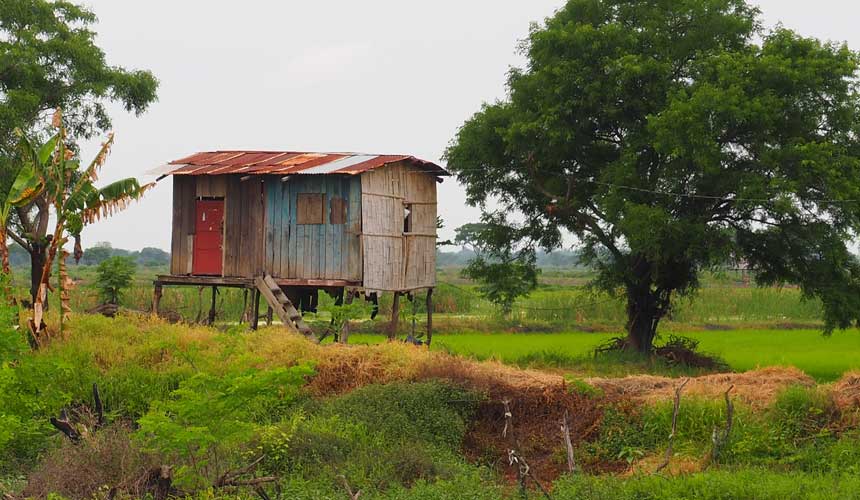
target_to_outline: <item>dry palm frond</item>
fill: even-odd
[[[111,216],[118,212],[125,210],[133,201],[137,201],[149,190],[153,188],[156,184],[152,183],[140,186],[136,179],[125,179],[109,185],[94,193],[90,200],[88,200],[87,206],[81,213],[81,218],[85,224],[90,224],[102,218]]]

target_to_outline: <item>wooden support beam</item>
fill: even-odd
[[[243,290],[243,301],[242,314],[239,321],[239,324],[243,324],[246,320],[248,316],[248,295],[249,291],[247,288]]]
[[[269,305],[267,309],[266,318],[266,322],[267,326],[271,326],[273,322],[273,317],[274,311],[271,305]]]
[[[216,299],[218,291],[216,286],[213,286],[211,292],[211,296],[210,309],[208,315],[208,324],[213,325],[215,321],[216,315]]]
[[[344,344],[348,344],[349,333],[350,327],[349,320],[345,319],[340,333],[339,338],[340,343]],[[355,292],[351,290],[347,290],[344,301],[346,305],[352,304],[354,297]]]
[[[394,292],[390,322],[388,332],[388,340],[394,340],[396,337],[399,322],[400,304],[400,300],[401,292]]]
[[[152,311],[154,315],[158,316],[160,309],[160,304],[163,294],[163,285],[159,282],[155,282],[154,287],[152,307]]]
[[[429,347],[431,343],[432,339],[432,331],[433,325],[432,321],[433,313],[433,302],[432,298],[433,294],[433,288],[428,288],[426,298],[427,320],[426,343]]]
[[[251,321],[251,329],[256,330],[258,329],[259,315],[260,293],[256,288],[252,292],[253,298],[252,302]]]

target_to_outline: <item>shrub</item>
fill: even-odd
[[[834,417],[836,410],[829,394],[816,388],[808,388],[798,385],[787,388],[779,394],[771,409],[771,428],[776,440],[784,440],[797,444],[799,439],[820,436],[830,436],[827,426]]]
[[[262,371],[255,370],[218,377],[201,373],[181,383],[179,388],[166,400],[154,402],[147,414],[140,418],[138,436],[148,449],[173,457],[191,465],[178,469],[176,476],[177,485],[198,486],[211,483],[215,476],[231,465],[230,460],[238,456],[264,428],[266,424],[275,425],[285,418],[290,407],[295,403],[306,377],[314,373],[308,366],[300,366]]]
[[[57,448],[50,451],[28,478],[28,484],[23,493],[27,497],[45,498],[52,494],[58,494],[68,498],[94,498],[100,491],[115,487],[128,494],[138,497],[141,480],[149,469],[160,464],[156,457],[143,453],[130,438],[130,430],[121,425],[112,425],[98,431],[79,443],[72,443],[66,440]]]
[[[384,385],[371,385],[356,390],[344,396],[330,401],[322,411],[327,415],[348,415],[352,421],[359,422],[391,439],[421,441],[442,445],[455,449],[459,446],[466,431],[466,421],[474,411],[477,398],[469,392],[444,384],[431,382],[421,383],[405,383],[400,382]]]
[[[100,263],[97,268],[97,276],[95,284],[102,302],[108,304],[118,304],[123,293],[131,284],[136,270],[136,264],[131,258],[119,256],[113,256]]]

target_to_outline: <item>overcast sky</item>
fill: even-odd
[[[533,21],[541,21],[565,2],[561,0],[336,0],[298,1],[150,0],[146,2],[91,0],[83,2],[98,15],[98,42],[113,65],[152,70],[160,81],[159,100],[141,117],[129,116],[118,107],[113,112],[116,143],[102,175],[104,181],[133,175],[147,181],[146,170],[198,151],[229,149],[322,151],[349,151],[385,154],[409,154],[441,163],[440,156],[460,125],[485,102],[503,98],[507,68],[523,64],[515,49]],[[135,249],[150,246],[169,249],[171,214],[171,181],[165,178],[145,199],[125,212],[85,229],[85,246],[108,240],[116,247]],[[805,35],[850,43],[851,48],[860,49],[860,33],[856,29],[860,6],[855,0],[758,0],[767,26],[779,22]],[[439,211],[447,226],[439,235],[446,239],[458,225],[478,220],[478,210],[465,206],[463,189],[449,178],[440,188]],[[83,147],[87,161],[96,151],[97,142]]]

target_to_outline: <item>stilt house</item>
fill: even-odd
[[[437,165],[411,156],[362,154],[237,151],[202,152],[169,163],[165,176],[173,176],[173,207],[170,276],[160,276],[156,282],[156,303],[164,285],[229,286],[257,289],[259,280],[268,280],[268,288],[276,294],[275,285],[289,298],[300,301],[319,291],[358,293],[393,292],[397,295],[435,287],[435,254],[437,219],[437,186],[448,173]]]

